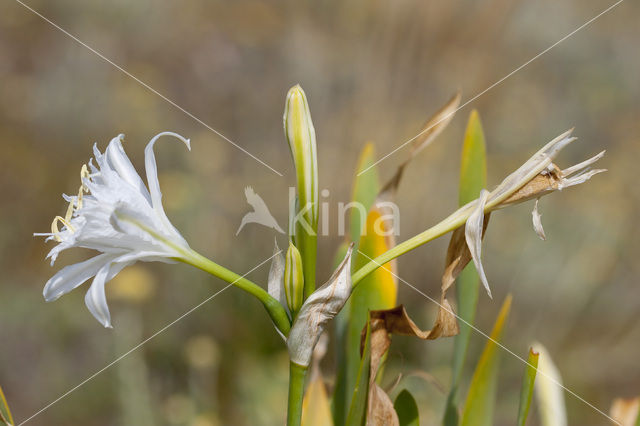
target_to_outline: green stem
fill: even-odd
[[[304,394],[304,385],[307,369],[308,368],[290,361],[289,393],[288,398],[287,426],[301,426],[302,410],[302,406]]]
[[[406,253],[447,233],[458,228],[464,224],[469,216],[472,210],[465,206],[452,214],[439,223],[417,235],[401,243],[367,263],[352,275],[352,281],[354,287],[364,278],[378,268],[390,261]]]
[[[192,250],[184,259],[178,259],[178,260],[196,267],[217,277],[245,291],[259,299],[268,312],[277,328],[287,337],[291,326],[289,318],[283,306],[274,298],[258,285],[234,272],[219,265],[207,258]]]
[[[315,284],[317,247],[317,235],[307,235],[305,230],[300,231],[303,235],[301,239],[301,254],[303,266],[304,282],[304,299],[308,298],[315,290],[316,282]]]

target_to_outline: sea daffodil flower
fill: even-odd
[[[122,148],[123,134],[113,138],[103,154],[94,146],[95,165],[91,159],[88,166],[83,166],[81,173],[81,186],[77,196],[63,196],[70,204],[65,218],[57,216],[53,221],[51,233],[41,234],[59,243],[47,254],[53,265],[59,253],[68,248],[77,247],[92,249],[101,253],[85,261],[65,267],[58,272],[46,283],[43,293],[45,300],[52,301],[69,292],[93,277],[93,281],[85,296],[85,302],[90,312],[104,327],[112,327],[105,294],[105,284],[127,266],[138,261],[157,261],[171,263],[187,258],[192,251],[186,241],[168,219],[162,205],[155,157],[153,149],[155,143],[161,136],[172,136],[183,142],[190,149],[190,141],[175,133],[163,132],[151,139],[145,150],[145,164],[148,189]]]

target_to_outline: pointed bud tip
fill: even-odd
[[[298,84],[297,84],[291,88],[287,94],[287,103],[297,102],[303,102],[303,103],[307,101],[307,96],[302,88],[303,87]]]

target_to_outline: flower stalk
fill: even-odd
[[[301,426],[302,409],[304,394],[304,387],[306,375],[308,367],[299,365],[291,361],[290,366],[289,386],[287,420],[287,426]]]
[[[191,251],[186,258],[175,259],[190,265],[202,270],[231,284],[239,288],[256,297],[262,303],[279,331],[286,337],[289,333],[291,326],[287,312],[280,302],[273,297],[261,287],[244,277],[216,263],[194,251]]]

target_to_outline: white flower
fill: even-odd
[[[125,267],[138,261],[159,261],[169,263],[186,258],[191,251],[189,245],[167,218],[162,205],[153,146],[158,138],[165,135],[175,137],[190,147],[190,141],[175,133],[163,132],[151,139],[145,150],[145,162],[148,190],[122,148],[123,134],[113,138],[104,153],[100,152],[95,144],[93,149],[96,165],[91,161],[81,169],[81,186],[77,196],[62,195],[70,204],[64,219],[57,215],[52,224],[52,233],[38,234],[48,236],[47,241],[54,240],[59,243],[48,253],[52,266],[61,251],[73,247],[81,247],[95,250],[101,253],[85,261],[65,267],[53,276],[45,285],[43,294],[46,301],[53,301],[94,277],[85,299],[88,309],[103,326],[111,327],[110,315],[105,296],[105,283],[110,280]]]

